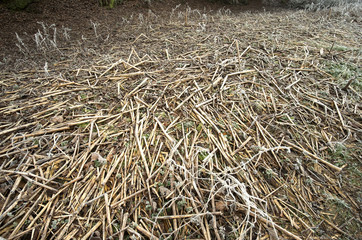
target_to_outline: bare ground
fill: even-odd
[[[213,3],[205,1],[162,1],[158,0],[154,1],[152,5],[145,4],[143,0],[134,0],[126,1],[121,5],[111,9],[104,7],[100,7],[97,1],[90,1],[82,0],[78,1],[68,0],[63,1],[49,0],[39,0],[28,6],[25,11],[14,11],[7,9],[4,5],[0,5],[0,19],[1,23],[0,30],[0,58],[12,58],[17,51],[16,42],[17,44],[16,33],[22,35],[26,33],[32,35],[36,33],[40,27],[39,23],[55,24],[56,28],[66,27],[72,29],[71,36],[76,39],[82,35],[94,34],[91,25],[91,21],[102,25],[111,27],[122,21],[123,18],[142,13],[144,14],[151,11],[158,15],[163,15],[170,12],[176,5],[181,4],[181,6],[189,6],[193,9],[204,9],[209,12],[214,12],[221,8],[226,7],[234,12],[245,11],[263,11],[266,7],[259,1],[254,1],[248,5],[244,6],[228,5],[223,5],[219,3]]]

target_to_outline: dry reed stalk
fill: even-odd
[[[305,30],[293,27],[307,22],[301,13],[289,13],[284,17],[272,13],[244,14],[240,19],[222,11],[210,16],[188,8],[170,23],[154,22],[151,29],[140,28],[136,34],[125,25],[126,32],[136,37],[120,47],[115,47],[106,59],[101,55],[90,65],[69,69],[69,61],[59,63],[44,77],[45,71],[23,71],[14,76],[1,73],[0,87],[4,89],[0,99],[0,208],[0,235],[10,239],[30,238],[39,239],[106,238],[110,237],[129,238],[166,239],[197,238],[201,239],[254,238],[261,235],[271,238],[303,239],[310,237],[318,239],[318,228],[330,231],[337,236],[349,236],[348,231],[336,223],[326,206],[331,205],[325,194],[339,197],[342,203],[348,203],[349,209],[358,209],[358,202],[346,193],[340,180],[346,168],[330,156],[336,142],[356,146],[355,141],[362,126],[358,121],[358,94],[352,81],[341,91],[335,77],[320,68],[326,59],[313,41],[301,37]],[[339,38],[331,35],[324,27],[309,24],[309,31],[318,39]],[[263,36],[270,31],[265,22],[275,27],[272,35]],[[181,27],[183,32],[181,38],[172,35]],[[347,59],[346,53],[341,52],[337,57]],[[323,224],[319,220],[322,210],[329,213],[323,214]],[[349,60],[356,64],[357,59],[354,54]],[[352,36],[348,43],[357,46]],[[249,32],[251,24],[257,30]],[[317,23],[323,21],[312,15]]]

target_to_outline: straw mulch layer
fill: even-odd
[[[46,64],[43,69],[1,73],[0,126],[0,235],[7,239],[173,239],[303,239],[359,238],[359,234],[361,127],[361,81],[358,76],[360,24],[337,16],[333,19],[320,13],[292,12],[231,15],[226,9],[215,13],[176,9],[167,17],[162,18],[150,13],[125,20],[120,33],[109,42],[95,33],[95,41],[99,40],[100,48],[80,47],[91,39],[83,39],[65,48],[53,49],[46,34],[33,59],[66,52],[61,62]],[[348,66],[348,77],[332,71],[340,65]],[[21,46],[30,62],[29,50]]]

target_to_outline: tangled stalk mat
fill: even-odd
[[[320,12],[293,11],[232,14],[228,9],[210,12],[178,6],[162,17],[152,12],[124,17],[122,22],[114,23],[123,30],[115,34],[105,26],[92,22],[93,35],[72,39],[71,30],[41,23],[35,36],[17,34],[17,45],[24,57],[14,65],[14,70],[0,72],[0,236],[4,239],[257,239],[361,239],[361,92],[362,86],[359,67],[361,55],[361,22],[359,16],[347,16],[334,11]]]

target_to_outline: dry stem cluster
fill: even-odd
[[[287,12],[283,15],[270,13],[233,15],[224,9],[216,14],[187,9],[183,10],[175,9],[169,19],[159,19],[154,13],[133,19],[124,30],[131,38],[111,48],[106,55],[96,55],[92,65],[75,68],[82,57],[81,50],[71,55],[74,59],[47,65],[47,70],[25,70],[15,74],[2,72],[0,83],[2,91],[0,103],[0,235],[10,240],[24,237],[36,239],[161,239],[314,239],[321,235],[350,237],[355,233],[345,231],[335,223],[330,207],[330,199],[337,200],[356,212],[360,204],[341,188],[344,165],[329,159],[329,151],[339,143],[356,147],[360,141],[361,122],[357,120],[361,114],[359,102],[362,93],[351,84],[346,91],[340,90],[345,84],[323,70],[323,60],[344,60],[357,65],[360,58],[355,23],[344,23],[343,27],[335,20],[305,12]],[[344,44],[350,48],[339,53],[332,45]],[[334,30],[323,26],[334,25]],[[139,33],[132,32],[137,25]]]

